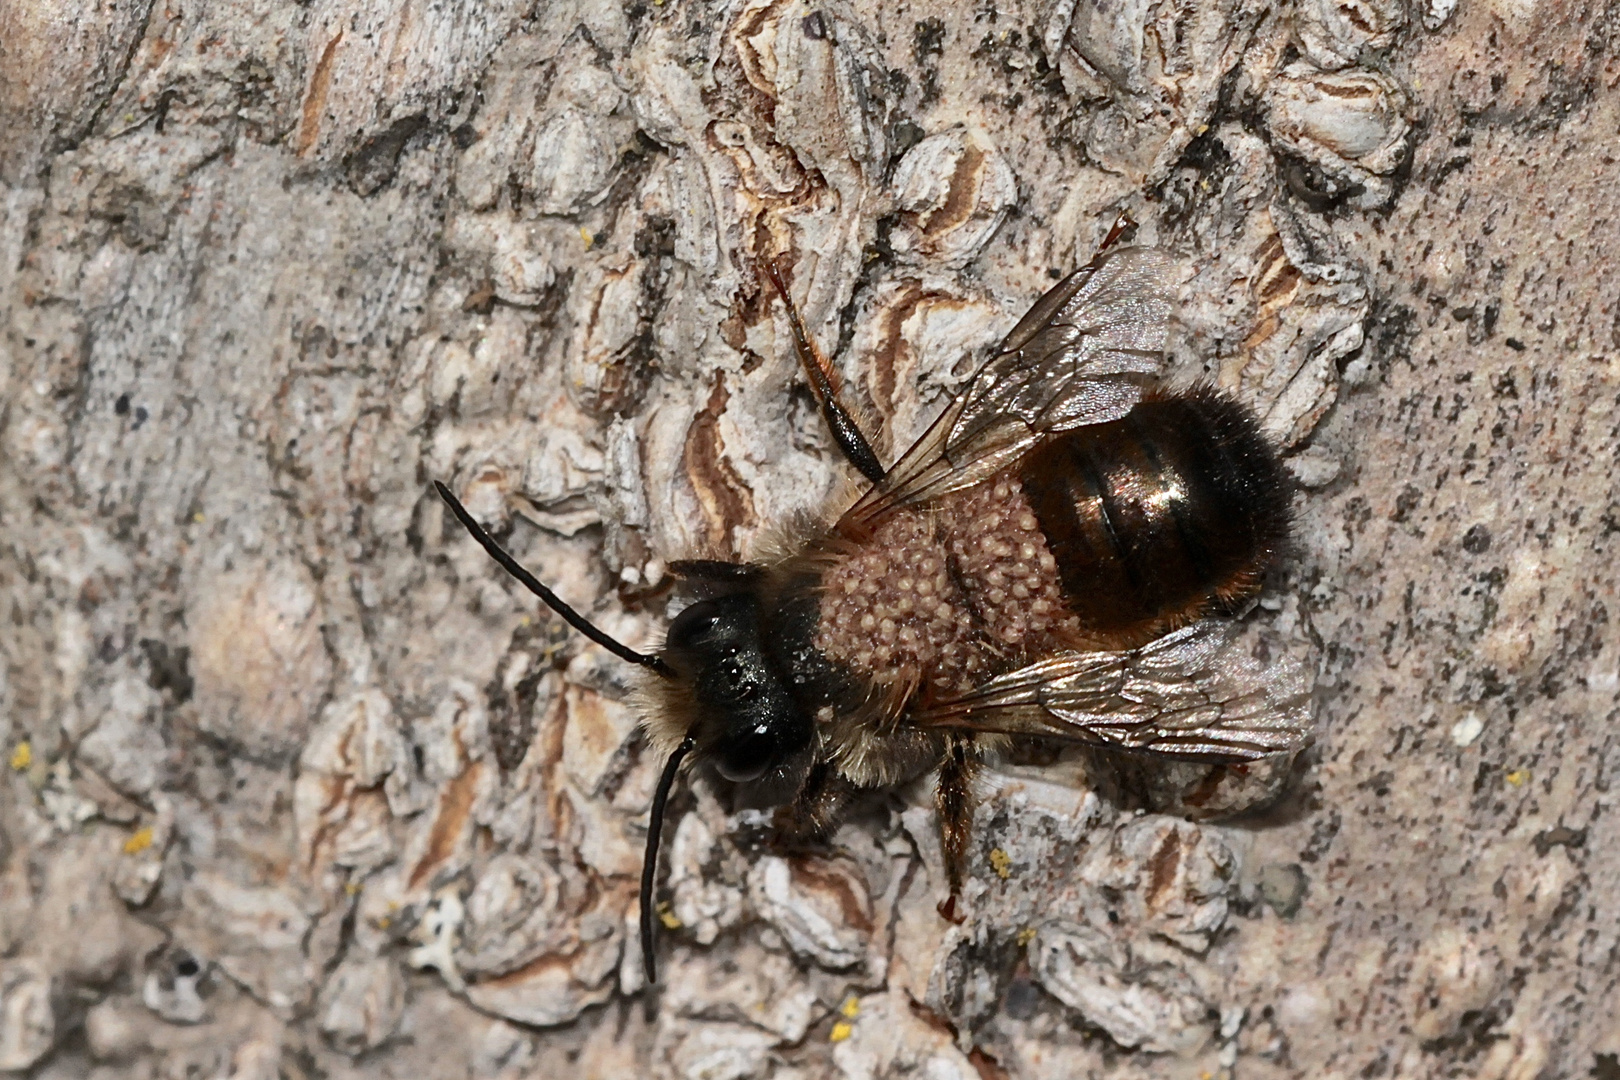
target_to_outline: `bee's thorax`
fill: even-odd
[[[815,643],[829,658],[879,683],[908,683],[940,697],[962,692],[1023,658],[1073,640],[1078,627],[1065,610],[1056,563],[1015,478],[1004,475],[974,489],[948,497],[930,511],[898,514],[882,525],[865,544],[830,568],[823,578],[821,612]]]

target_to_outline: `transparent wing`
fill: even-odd
[[[1168,257],[1153,248],[1124,248],[1107,252],[1065,279],[1036,302],[966,388],[877,485],[846,513],[840,525],[868,527],[888,512],[976,484],[1015,462],[1045,435],[1118,418],[1128,412],[1140,398],[1144,384],[1159,372],[1170,309]]]
[[[1311,680],[1304,666],[1287,656],[1261,662],[1248,653],[1234,623],[1212,619],[1185,627],[1140,648],[1123,652],[1065,653],[1001,676],[971,693],[909,716],[907,722],[926,727],[1054,737],[1110,747],[1155,751],[1182,756],[1248,760],[1302,749],[1311,738]]]

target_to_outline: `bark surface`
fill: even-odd
[[[0,987],[0,1071],[35,1077],[1079,1077],[1620,1077],[1620,657],[1613,623],[1620,537],[1620,9],[1613,4],[1357,0],[845,4],[842,0],[213,3],[0,0]],[[891,461],[1050,281],[1085,261],[1122,211],[1179,261],[1174,376],[1214,381],[1254,406],[1300,484],[1296,552],[1249,620],[1259,643],[1308,656],[1320,686],[1318,743],[1286,776],[1107,762],[1068,751],[985,773],[961,925],[936,914],[944,886],[930,792],[921,784],[863,803],[824,853],[789,859],[761,844],[762,818],[701,777],[681,797],[666,855],[663,987],[646,991],[634,942],[640,848],[657,767],[628,704],[629,675],[507,580],[444,512],[428,482],[441,478],[563,597],[638,648],[660,641],[668,559],[742,556],[840,493],[847,477],[800,376],[764,263],[782,256],[799,306]],[[1210,817],[1280,790],[1270,808]]]

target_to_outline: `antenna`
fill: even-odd
[[[649,828],[643,864],[639,895],[640,909],[640,936],[647,982],[651,984],[656,983],[656,937],[653,898],[661,834],[666,804],[681,761],[694,746],[694,739],[688,735],[669,756],[656,788],[649,819]]]
[[[442,482],[434,481],[435,488],[460,522],[494,560],[569,624],[588,638],[627,661],[647,668],[665,678],[674,678],[674,673],[659,656],[639,652],[625,645],[597,627],[563,601],[500,546],[478,523]]]
[[[460,522],[493,559],[575,629],[626,661],[643,666],[666,678],[674,678],[674,672],[659,656],[637,652],[601,630],[563,601],[499,545],[480,525],[442,482],[433,481],[437,492]],[[689,734],[672,752],[665,765],[656,789],[650,813],[648,837],[640,887],[640,935],[648,984],[656,983],[655,936],[653,894],[665,808],[682,759],[694,748],[694,739]]]

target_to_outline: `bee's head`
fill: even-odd
[[[647,981],[656,982],[654,886],[664,812],[682,762],[694,750],[714,763],[724,776],[737,781],[757,779],[780,767],[811,742],[810,716],[795,706],[764,645],[759,599],[748,591],[704,600],[684,610],[671,624],[665,651],[658,655],[642,653],[613,638],[572,608],[501,548],[443,483],[434,482],[440,496],[470,534],[496,561],[570,625],[617,656],[658,677],[655,683],[670,692],[664,701],[673,713],[667,758],[653,796],[640,887],[640,935]],[[756,566],[699,562],[686,564],[695,577],[717,583],[750,581],[759,577]]]
[[[696,711],[689,735],[699,756],[711,761],[725,778],[735,781],[753,781],[778,768],[809,744],[812,734],[810,717],[796,703],[764,647],[760,600],[750,592],[741,592],[698,601],[685,609],[672,621],[662,657],[677,679],[687,684]]]

